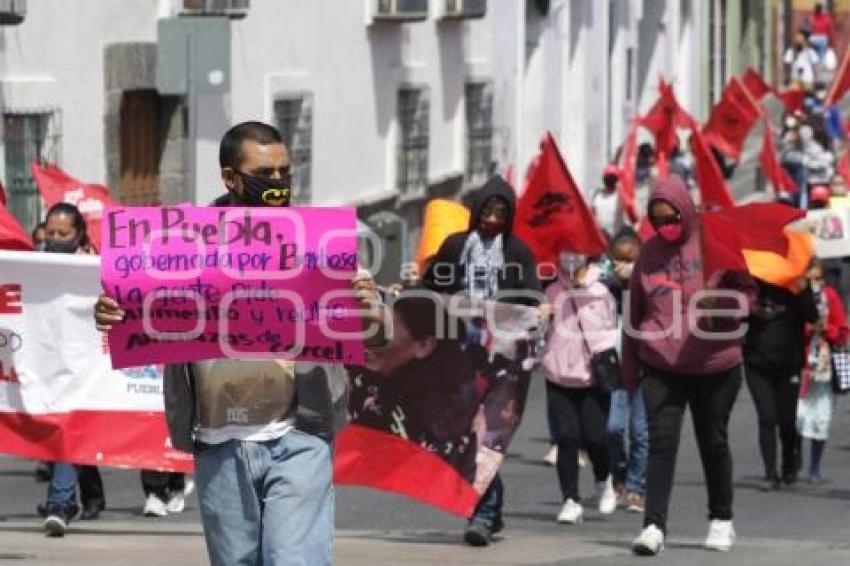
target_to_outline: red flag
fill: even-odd
[[[711,207],[730,208],[734,206],[734,201],[718,164],[706,141],[700,132],[696,120],[691,117],[691,141],[695,165],[695,174],[701,197],[701,202],[704,209]]]
[[[702,132],[706,141],[723,153],[739,160],[746,138],[750,130],[757,120],[760,113],[760,108],[737,79],[733,78],[726,87],[720,100],[713,110]]]
[[[753,98],[758,101],[765,95],[772,91],[771,87],[767,84],[759,73],[750,67],[749,67],[744,74],[742,80],[744,86]]]
[[[527,188],[518,203],[514,231],[533,251],[538,263],[557,263],[559,252],[570,251],[593,255],[604,252],[607,246],[602,234],[559,152],[552,134],[548,133],[541,144],[542,148],[539,161],[530,174]]]
[[[7,202],[7,198],[4,187],[3,186],[1,182],[0,185],[0,206],[6,206],[8,201]]]
[[[798,188],[795,181],[791,178],[787,171],[781,166],[777,157],[776,150],[773,141],[773,133],[769,121],[766,120],[764,132],[762,149],[760,153],[759,160],[762,169],[776,192],[783,191],[794,194],[798,192]]]
[[[31,170],[45,204],[48,208],[59,202],[65,202],[76,205],[86,220],[88,234],[96,251],[100,251],[101,223],[103,212],[106,206],[113,204],[108,188],[102,185],[83,183],[71,177],[59,168],[49,165],[43,167],[35,163],[31,163]]]
[[[786,109],[786,111],[792,113],[800,110],[804,107],[805,101],[805,91],[798,89],[790,89],[782,91],[775,91],[776,97],[782,102]]]
[[[624,146],[621,161],[620,195],[624,206],[624,209],[631,222],[637,222],[638,218],[638,213],[636,209],[636,198],[635,177],[637,154],[637,135],[638,121],[633,121],[630,127]]]
[[[783,256],[787,255],[789,247],[788,237],[782,229],[788,224],[805,217],[806,211],[776,203],[754,203],[710,212],[702,212],[700,215],[703,237],[703,247],[704,273],[707,279],[720,270],[747,271],[747,266],[743,253],[744,249],[774,252]]]
[[[33,246],[29,236],[17,220],[4,206],[0,206],[0,249],[11,250],[20,250],[31,251]]]
[[[660,78],[658,87],[659,93],[659,99],[646,115],[641,120],[642,125],[654,133],[656,140],[656,155],[669,154],[675,147],[677,139],[676,134],[676,127],[688,127],[688,114],[682,109],[677,100],[671,85]]]
[[[843,154],[836,166],[836,170],[842,177],[845,181],[845,183],[850,183],[850,149]]]
[[[829,106],[838,103],[847,91],[850,90],[850,49],[846,50],[840,66],[833,79],[832,84],[824,100],[824,105]]]

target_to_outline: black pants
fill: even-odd
[[[790,376],[781,376],[772,371],[747,364],[746,369],[746,380],[757,411],[759,431],[759,442],[766,478],[778,477],[776,439],[778,430],[781,442],[782,458],[782,475],[796,474],[800,440],[796,428],[796,413],[800,387],[799,382],[793,384]]]
[[[577,454],[580,448],[585,448],[591,461],[596,481],[603,481],[609,476],[610,462],[608,444],[607,423],[611,395],[596,388],[564,388],[547,381],[547,396],[549,411],[554,417],[554,427],[555,439],[558,450],[556,467],[563,500],[572,499],[579,502]]]
[[[146,497],[152,493],[162,500],[167,502],[173,493],[182,492],[185,488],[185,474],[173,472],[163,472],[151,470],[142,470],[140,476],[143,490]]]
[[[88,465],[77,465],[78,483],[80,491],[80,499],[85,509],[96,507],[105,508],[105,495],[101,476],[97,467]]]
[[[709,519],[731,520],[733,497],[732,474],[732,460],[727,437],[728,421],[742,381],[740,365],[729,370],[715,374],[701,375],[684,375],[665,373],[647,367],[641,386],[646,409],[650,436],[644,526],[653,524],[666,533],[667,515],[672,488],[683,417],[686,405],[690,406],[694,428],[708,492]]]

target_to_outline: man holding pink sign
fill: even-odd
[[[230,129],[220,143],[221,175],[228,192],[207,208],[170,207],[108,209],[104,222],[102,276],[105,292],[94,307],[98,328],[108,332],[114,367],[166,362],[164,387],[165,406],[173,447],[194,453],[201,518],[212,565],[331,564],[334,512],[330,439],[345,419],[347,378],[342,364],[363,363],[362,320],[351,314],[358,306],[350,286],[357,270],[354,209],[289,209],[290,180],[288,151],[276,129],[261,122],[245,122]],[[375,291],[370,278],[353,283],[363,301]]]

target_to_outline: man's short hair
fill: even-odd
[[[247,140],[253,141],[261,145],[283,143],[283,139],[277,129],[270,125],[256,121],[247,121],[236,125],[230,128],[223,137],[220,144],[219,159],[221,168],[230,167],[236,169],[240,168],[242,157],[242,143]]]

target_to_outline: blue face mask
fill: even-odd
[[[75,238],[70,240],[46,239],[43,242],[43,251],[50,253],[57,253],[74,254],[78,249],[80,244],[79,239]]]

